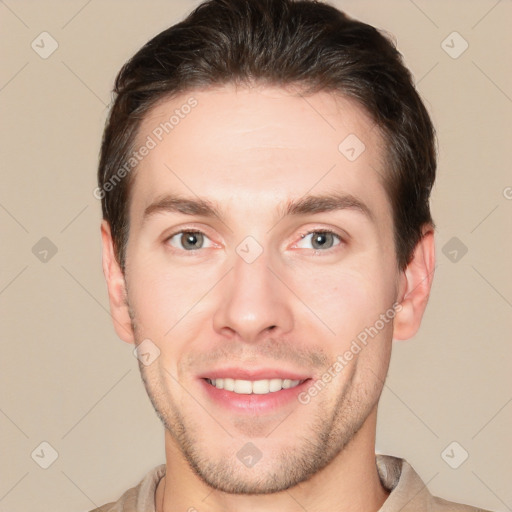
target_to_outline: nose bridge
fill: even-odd
[[[243,341],[254,341],[264,332],[271,329],[281,334],[291,329],[293,320],[286,288],[282,285],[269,268],[270,264],[270,254],[263,250],[255,253],[256,248],[249,241],[241,243],[233,257],[233,269],[229,274],[228,278],[221,287],[220,297],[214,318],[214,328],[225,335],[228,331],[232,336],[235,332]]]

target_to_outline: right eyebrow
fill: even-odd
[[[170,194],[166,194],[153,202],[147,207],[145,208],[143,216],[143,224],[151,217],[159,213],[181,213],[187,215],[194,215],[206,217],[219,217],[220,213],[217,207],[209,201],[202,199],[189,199]]]

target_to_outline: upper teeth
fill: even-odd
[[[217,388],[235,392],[239,394],[266,394],[270,392],[274,392],[297,386],[301,382],[300,380],[282,379],[269,379],[253,381],[228,378],[220,378],[216,379],[207,379],[209,383]]]

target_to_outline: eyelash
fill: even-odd
[[[326,250],[316,249],[311,249],[315,255],[323,253],[329,253],[337,250],[342,245],[346,243],[344,237],[334,230],[326,228],[314,229],[301,233],[300,234],[300,240],[311,234],[320,233],[324,234],[325,233],[331,234],[338,238],[340,243]],[[164,244],[168,245],[170,240],[177,235],[186,233],[191,234],[200,234],[207,238],[209,237],[203,231],[196,229],[182,229],[175,232],[165,238]],[[200,249],[189,250],[179,249],[170,246],[172,250],[174,250],[191,255],[196,254]]]

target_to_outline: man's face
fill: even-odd
[[[157,143],[139,163],[130,206],[130,231],[127,252],[126,284],[136,343],[149,338],[161,353],[150,365],[139,364],[150,399],[169,432],[176,455],[182,453],[199,476],[212,487],[229,492],[276,492],[305,480],[331,462],[375,412],[389,363],[393,322],[377,322],[393,305],[399,294],[400,276],[396,266],[391,208],[382,184],[384,151],[381,134],[366,114],[352,101],[322,92],[305,98],[276,88],[240,89],[225,87],[186,94],[162,103],[145,118],[135,147],[146,144],[148,135]],[[198,104],[159,140],[154,133],[193,95]],[[207,201],[217,214],[175,200],[166,202],[178,208],[150,208],[168,195],[192,201]],[[329,369],[334,377],[315,394],[307,392]],[[352,342],[370,326],[375,328],[357,353]],[[353,357],[340,368],[335,362],[352,347]],[[207,381],[221,378],[228,389],[219,389]],[[278,391],[283,383],[279,379],[290,379],[292,387]],[[333,196],[345,198],[334,208]],[[332,198],[327,202],[317,199],[324,196]],[[289,205],[299,203],[285,215]]]

